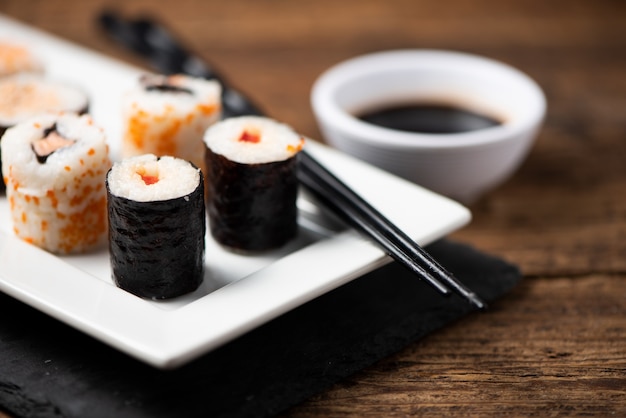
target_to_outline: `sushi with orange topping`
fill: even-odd
[[[107,236],[106,193],[104,182],[105,176],[111,165],[108,153],[108,147],[103,129],[95,124],[90,116],[71,113],[51,113],[37,116],[13,126],[6,131],[0,143],[3,157],[2,171],[7,187],[6,192],[15,234],[22,239],[53,253],[61,254],[80,253],[92,250],[105,243]]]
[[[197,166],[203,168],[203,145],[202,138],[206,129],[221,117],[221,85],[216,81],[197,78],[185,75],[164,75],[146,74],[141,77],[135,87],[124,94],[122,101],[123,133],[122,142],[122,154],[124,158],[146,154],[153,154],[159,156],[172,156],[193,162]]]
[[[40,59],[26,46],[6,40],[0,40],[0,77],[1,77],[24,72],[43,73],[44,69],[44,66]]]
[[[89,103],[86,93],[77,86],[47,78],[40,74],[28,73],[22,73],[0,78],[0,142],[4,132],[9,128],[23,121],[43,113],[52,112],[69,112],[81,114],[87,112]],[[4,189],[4,182],[0,182],[0,191]],[[3,159],[2,153],[0,153],[0,167]]]

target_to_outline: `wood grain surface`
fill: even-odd
[[[140,66],[144,63],[114,46],[95,28],[94,17],[108,6],[133,16],[146,12],[159,18],[265,108],[269,114],[288,123],[307,135],[320,138],[309,103],[309,91],[316,77],[330,65],[362,53],[399,48],[444,48],[480,54],[509,63],[533,77],[545,90],[549,108],[544,128],[524,165],[510,180],[470,206],[474,220],[451,237],[519,265],[525,277],[511,294],[492,305],[487,312],[472,315],[357,374],[284,413],[283,417],[392,416],[626,416],[626,2],[615,0],[583,1],[396,0],[234,1],[123,1],[0,0],[0,12],[95,50]]]

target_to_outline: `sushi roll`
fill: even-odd
[[[29,48],[19,44],[4,40],[0,40],[0,77],[2,77],[18,73],[29,72],[42,73],[44,69],[43,63],[35,56]]]
[[[9,128],[17,124],[41,113],[61,111],[81,114],[88,112],[88,98],[84,91],[77,87],[45,78],[41,75],[29,73],[24,73],[0,78],[0,142],[4,132]],[[0,191],[4,190],[4,182],[0,182]],[[0,167],[2,164],[2,153],[0,153]]]
[[[172,156],[192,162],[202,169],[203,159],[203,148],[202,137],[206,129],[221,117],[221,86],[218,82],[182,75],[145,75],[140,78],[138,85],[124,95],[122,104],[123,122],[122,156],[125,158],[149,153],[159,156]]]
[[[243,116],[224,120],[210,127],[204,136],[207,191],[207,209],[212,237],[224,247],[245,251],[264,251],[282,246],[297,234],[297,210],[296,203],[298,188],[296,173],[297,154],[303,148],[304,138],[287,126],[268,118],[253,116]]]
[[[114,282],[121,288],[141,297],[156,299],[172,298],[195,290],[203,280],[205,248],[206,218],[204,198],[204,179],[199,169],[185,160],[167,156],[163,157],[148,154],[125,159],[113,166],[106,177],[108,201],[109,239],[110,259]]]
[[[103,130],[95,124],[89,115],[63,114],[43,114],[20,123],[7,130],[0,145],[4,159],[2,170],[7,187],[6,192],[15,234],[21,238],[51,252],[61,254],[85,252],[104,244],[107,238],[105,175],[111,165]]]

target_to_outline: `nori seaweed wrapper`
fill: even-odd
[[[2,159],[1,146],[0,149],[0,193],[1,193],[5,192],[6,188],[5,182],[4,181],[4,177],[2,173]],[[7,129],[8,128],[4,127],[0,126],[0,142],[1,144],[2,137]]]
[[[296,175],[297,160],[296,156],[282,161],[258,164],[244,164],[232,161],[206,147],[207,210],[209,217],[211,234],[218,243],[231,249],[247,251],[262,251],[280,247],[296,236],[298,230],[296,201],[298,192],[298,183]]]
[[[112,195],[107,184],[109,224],[109,242],[111,265],[114,280],[119,287],[141,297],[156,299],[172,298],[196,290],[203,280],[205,247],[206,217],[204,198],[204,182],[200,172],[200,183],[192,193],[178,198],[158,201],[140,202]]]

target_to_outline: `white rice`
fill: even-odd
[[[207,147],[213,152],[221,155],[232,161],[244,164],[257,164],[281,161],[291,158],[301,150],[305,140],[289,126],[268,118],[255,116],[241,116],[227,119],[216,124],[209,128],[204,136],[204,141]],[[242,135],[247,134],[258,136],[258,142],[242,140]]]
[[[164,76],[152,75],[143,77],[138,85],[123,96],[122,107],[124,126],[122,145],[123,158],[151,153],[160,156],[169,155],[193,162],[197,167],[202,167],[204,146],[202,142],[202,137],[206,129],[221,117],[221,86],[219,82],[181,75]],[[151,90],[147,87],[161,85],[172,86],[187,90],[190,93],[155,89]]]
[[[28,73],[23,73],[0,78],[0,126],[9,127],[27,119],[42,113],[55,111],[82,112],[87,111],[88,99],[83,90],[75,86],[49,79],[41,75]]]
[[[107,183],[110,191],[113,195],[140,202],[161,201],[182,197],[190,194],[196,190],[200,182],[200,170],[188,162],[182,159],[166,156],[160,158],[152,154],[140,155],[142,156],[131,157],[114,164],[107,177]],[[158,179],[154,184],[147,184],[144,180],[144,176],[152,176]]]
[[[0,143],[3,161],[2,168],[15,233],[21,238],[45,249],[57,253],[82,252],[106,242],[106,190],[104,186],[104,178],[111,165],[104,133],[88,115],[79,116],[71,113],[40,114],[7,130]],[[58,149],[49,155],[44,163],[39,162],[33,148],[35,143],[44,138],[44,132],[54,126],[61,137],[74,141],[71,145]]]

